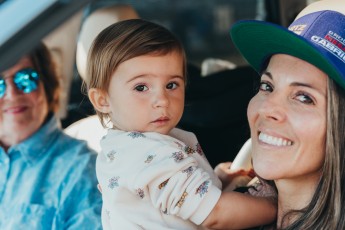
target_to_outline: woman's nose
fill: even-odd
[[[23,92],[16,87],[12,79],[13,78],[7,78],[6,81],[6,88],[4,96],[4,98],[8,98],[9,99],[14,97],[20,94],[23,94]]]
[[[266,119],[272,120],[278,122],[284,121],[286,117],[286,102],[285,104],[283,98],[278,95],[279,94],[271,93],[264,99],[258,111],[260,115]]]

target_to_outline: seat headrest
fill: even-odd
[[[67,108],[70,94],[70,88],[74,73],[75,62],[76,42],[82,20],[82,15],[83,10],[80,10],[79,12],[65,22],[43,38],[43,41],[48,48],[51,54],[56,66],[56,71],[59,77],[61,77],[60,107],[58,115],[61,118],[66,118],[67,114]]]
[[[91,13],[84,21],[82,25],[77,44],[76,59],[77,70],[78,70],[80,76],[85,80],[86,74],[86,69],[87,55],[91,45],[96,36],[104,29],[110,25],[116,22],[129,19],[139,18],[137,13],[131,6],[122,4],[120,5],[115,5],[103,7],[96,10]]]

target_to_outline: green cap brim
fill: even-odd
[[[336,69],[336,67],[313,46],[304,38],[290,31],[285,28],[271,23],[260,21],[251,21],[242,21],[235,24],[231,29],[230,33],[233,41],[237,48],[249,64],[259,73],[261,73],[265,67],[267,61],[272,55],[281,53],[282,54],[287,54],[304,60],[312,64],[320,69],[344,88],[345,88],[345,84],[342,79],[342,77]]]

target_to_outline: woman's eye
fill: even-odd
[[[264,91],[267,92],[265,91],[271,92],[273,91],[273,87],[267,82],[260,82],[259,89],[260,91]]]
[[[174,89],[178,87],[178,84],[174,82],[170,82],[172,83],[168,83],[166,87],[168,89]]]
[[[141,92],[149,90],[148,89],[148,87],[144,85],[137,85],[135,88],[136,91],[140,91]]]
[[[304,93],[299,93],[296,97],[296,99],[302,102],[302,103],[309,104],[315,104],[313,99],[308,95]]]

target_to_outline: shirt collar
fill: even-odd
[[[48,115],[47,121],[41,126],[42,127],[27,139],[20,143],[9,148],[8,153],[19,151],[23,158],[23,159],[29,163],[32,163],[46,153],[47,149],[51,146],[51,142],[55,139],[55,137],[58,133],[60,125],[55,115]]]

